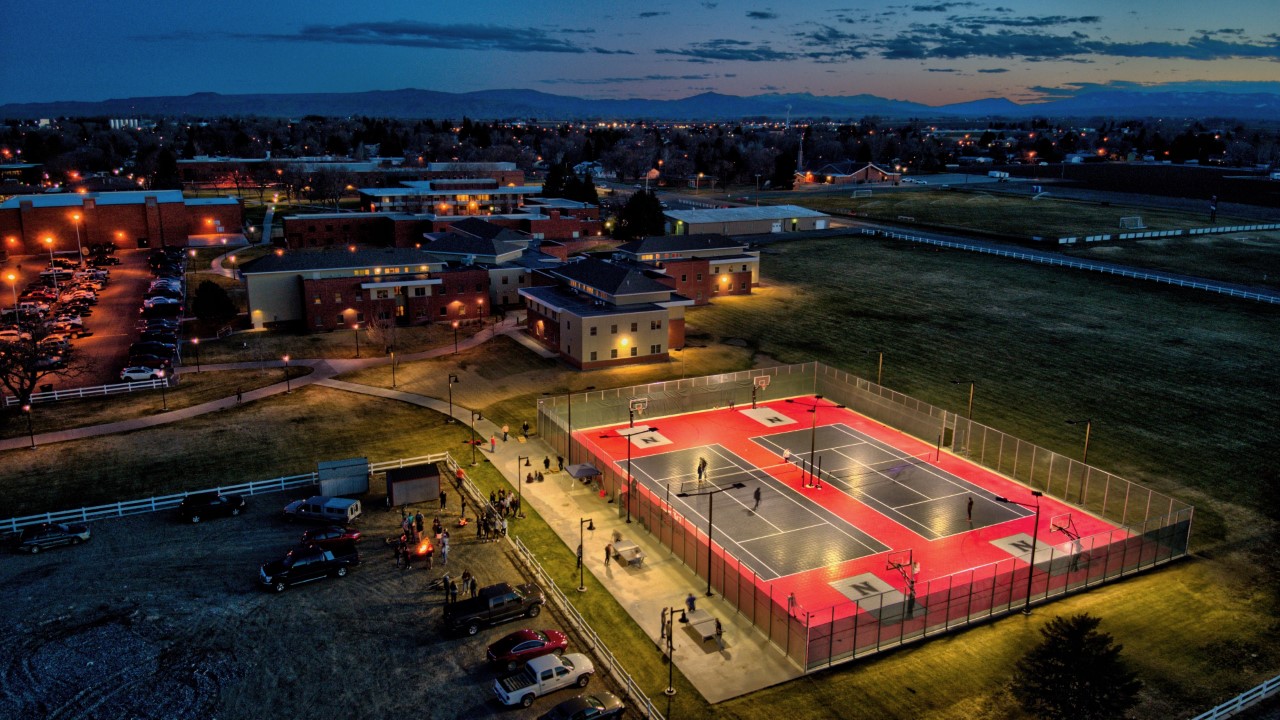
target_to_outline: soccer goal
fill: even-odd
[[[1146,227],[1141,216],[1127,216],[1119,218],[1119,228],[1123,230],[1137,230],[1146,228]]]
[[[867,198],[872,197],[872,190],[868,189],[864,189],[860,190],[855,190],[852,195],[851,198],[855,199],[860,198]]]

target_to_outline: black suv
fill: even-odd
[[[300,546],[290,551],[283,559],[264,563],[260,569],[260,581],[263,586],[278,593],[293,585],[331,577],[344,578],[349,569],[360,562],[358,549],[353,541],[342,545],[331,545],[324,547],[314,545]]]
[[[177,511],[180,518],[193,523],[200,523],[204,518],[234,516],[239,515],[246,505],[244,498],[238,495],[224,495],[212,491],[191,494],[184,498],[179,506]]]
[[[23,529],[13,537],[16,549],[34,554],[46,549],[66,545],[77,545],[89,540],[91,535],[89,527],[82,525],[74,525],[46,523],[28,527]]]

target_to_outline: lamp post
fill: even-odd
[[[679,607],[669,607],[664,610],[662,634],[666,642],[666,652],[669,669],[668,678],[668,687],[662,692],[669,697],[674,696],[677,692],[673,685],[674,650],[673,643],[673,626],[676,612],[684,609]]]
[[[358,358],[360,357],[360,346],[358,330],[359,330],[359,324],[360,323],[356,322],[352,324],[353,333],[355,338],[355,350],[356,352],[355,357]]]
[[[1087,463],[1087,455],[1091,432],[1092,418],[1077,420],[1065,420],[1066,424],[1070,425],[1085,424],[1085,433],[1082,457],[1082,463]]]
[[[586,592],[584,578],[584,537],[583,532],[584,526],[588,529],[594,532],[594,525],[591,518],[580,518],[580,541],[577,554],[577,560],[580,573],[580,582],[577,588],[578,592]]]
[[[16,291],[17,274],[13,272],[8,272],[5,277],[11,286],[11,290],[13,298],[13,307],[15,315],[15,321],[17,317],[18,297]]]
[[[472,455],[472,463],[473,467],[477,463],[476,454],[477,437],[475,423],[478,419],[482,419],[482,415],[479,411],[471,410],[470,413],[470,421],[472,440],[471,439]]]
[[[458,383],[460,378],[455,374],[448,374],[448,392],[449,414],[446,420],[446,425],[455,422],[453,413],[452,392],[452,385]]]
[[[566,392],[567,406],[567,432],[566,455],[568,455],[570,464],[574,464],[572,437],[572,397],[573,391]],[[588,392],[594,390],[596,386],[586,386],[582,392]],[[552,393],[542,393],[546,396],[552,396]]]
[[[1035,555],[1038,539],[1038,532],[1040,513],[1040,503],[1039,499],[1044,494],[1040,491],[1032,490],[1031,494],[1035,499],[1035,505],[1012,500],[1001,496],[994,497],[996,501],[1009,504],[1014,504],[1029,508],[1034,508],[1035,512],[1033,531],[1033,539],[1029,563],[1026,600],[1023,611],[1023,615],[1030,615],[1030,606],[1033,575],[1035,567]]]
[[[395,352],[393,349],[390,354],[391,358],[391,369],[392,389],[395,389],[397,385],[396,380],[396,361]]]
[[[657,432],[658,428],[654,427],[650,427],[639,432],[623,435],[624,434],[612,435],[600,435],[602,439],[621,437],[627,441],[627,470],[626,475],[627,491],[626,512],[627,510],[626,523],[628,524],[632,523],[631,514],[632,497],[635,489],[635,482],[632,476],[631,469],[632,445],[632,437],[649,433]]]
[[[166,390],[168,382],[165,370],[160,368],[157,373],[159,379],[162,383],[160,387],[162,394],[162,409],[167,412],[167,401]]]
[[[197,367],[197,373],[199,374],[201,371],[200,365],[199,350],[199,337],[193,337],[191,342],[195,356]]]
[[[756,184],[756,190],[755,203],[756,207],[759,207],[760,180],[761,174],[755,174]]]
[[[696,177],[695,182],[695,195],[699,194],[700,181],[704,174],[701,172],[699,172]]]
[[[823,395],[814,395],[815,399],[813,405],[807,405],[808,411],[813,414],[811,425],[811,447],[808,472],[809,478],[809,482],[806,487],[813,485],[815,477],[814,472],[816,449],[816,428],[817,412],[820,407],[825,407],[822,405]],[[798,402],[794,399],[787,399],[785,402],[805,406],[807,404]],[[829,407],[838,408],[842,408],[846,406],[834,404]],[[802,481],[804,477],[803,467],[802,469]]]
[[[524,461],[523,467],[531,467],[530,457],[526,456],[518,456],[516,466],[517,470],[516,475],[516,482],[518,486],[518,499],[517,504],[520,510],[516,517],[522,519],[526,516],[523,514],[522,493],[524,483],[520,475],[521,469],[521,460]]]
[[[58,281],[58,274],[54,265],[54,260],[53,247],[54,239],[50,236],[45,236],[44,241],[49,248],[50,264],[50,269],[54,282],[55,291],[60,293],[60,289]]]
[[[80,227],[81,215],[78,213],[73,213],[72,218],[76,233],[78,255],[79,267],[83,270],[85,266],[84,255],[81,240]]]
[[[739,482],[728,486],[717,488],[713,490],[697,493],[678,493],[678,497],[684,498],[702,496],[708,496],[709,507],[708,512],[708,572],[706,596],[712,596],[712,558],[713,554],[712,543],[714,496],[718,493],[733,489],[740,489],[745,487],[744,483]]]
[[[877,375],[877,385],[882,385],[882,379],[883,361],[884,351],[874,349],[872,350],[865,350],[863,354],[875,354],[878,356]]]
[[[34,450],[38,449],[34,438],[32,415],[33,409],[31,400],[29,398],[28,401],[22,405],[22,411],[27,415],[27,423],[30,442],[29,449]]]
[[[975,386],[976,382],[975,380],[958,380],[954,379],[950,381],[953,384],[969,384],[969,390],[968,409],[966,418],[971,420],[972,416]]]
[[[455,320],[452,322],[452,326],[454,333],[454,343],[455,347],[454,354],[458,354],[459,350],[458,345],[458,337],[459,321]]]
[[[286,354],[282,357],[284,373],[286,381],[286,394],[291,394],[291,383],[289,367],[290,356]]]

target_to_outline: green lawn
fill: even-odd
[[[295,358],[356,358],[355,332],[349,329],[326,332],[307,333],[286,329],[272,329],[234,335],[219,339],[203,339],[200,346],[202,363],[218,363],[277,360],[287,353]],[[388,345],[394,345],[401,354],[420,352],[439,347],[450,347],[454,341],[454,333],[451,327],[433,324],[384,330],[361,328],[359,332],[360,357],[382,357]],[[478,331],[478,327],[467,326],[459,328],[458,337],[463,340]]]
[[[1066,246],[1059,248],[1064,254],[1085,259],[1114,262],[1251,285],[1280,287],[1280,232],[1251,232],[1243,233],[1138,240],[1082,246]]]

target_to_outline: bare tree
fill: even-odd
[[[0,384],[22,403],[28,403],[41,382],[49,377],[72,378],[80,376],[91,369],[91,363],[86,359],[70,357],[70,349],[60,353],[41,341],[54,333],[48,322],[20,323],[20,337],[16,340],[0,340]],[[61,355],[61,360],[54,359]]]

